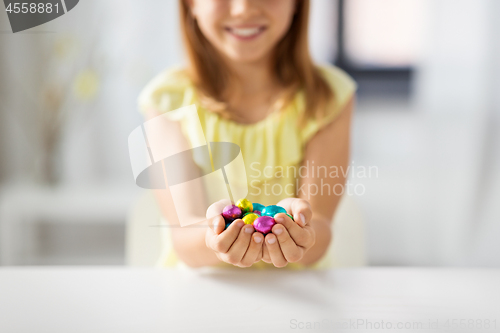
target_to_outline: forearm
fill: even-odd
[[[206,245],[205,237],[208,226],[205,224],[200,224],[184,227],[174,228],[172,234],[173,247],[178,257],[189,266],[193,267],[212,266],[220,263],[220,261],[215,254],[213,250],[209,249]]]
[[[314,218],[309,222],[314,231],[316,236],[315,243],[304,255],[304,257],[298,262],[305,265],[311,265],[315,263],[322,258],[325,254],[332,240],[332,236],[331,227],[332,229],[331,221],[323,218],[316,218],[312,217]]]

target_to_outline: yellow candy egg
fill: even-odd
[[[243,214],[248,212],[252,212],[253,210],[253,206],[251,202],[249,200],[245,199],[241,199],[236,202],[236,206],[240,208]]]
[[[245,224],[253,224],[254,221],[258,218],[259,218],[259,215],[252,213],[245,215],[242,220],[243,220]]]

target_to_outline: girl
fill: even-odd
[[[214,202],[206,212],[196,211],[200,201],[212,203],[206,187],[185,194],[185,200],[194,215],[216,216],[203,221],[210,228],[178,228],[171,198],[168,191],[156,191],[163,214],[171,226],[167,231],[166,247],[159,264],[165,266],[181,262],[193,267],[221,265],[276,267],[283,267],[290,263],[297,267],[328,265],[327,253],[332,243],[332,218],[337,206],[345,179],[341,172],[335,175],[324,172],[334,166],[342,170],[348,167],[350,124],[356,86],[353,80],[341,70],[332,66],[317,66],[312,62],[308,49],[308,30],[309,0],[180,0],[180,19],[188,60],[187,68],[170,69],[160,74],[148,84],[139,97],[139,107],[148,119],[187,105],[195,104],[207,142],[232,142],[240,146],[245,164],[250,188],[248,200],[266,205],[275,204],[283,206],[295,219],[281,213],[275,217],[277,223],[266,237],[238,219],[225,230],[224,221],[220,214],[227,202]],[[179,145],[179,152],[193,147],[195,129],[187,119],[180,118],[177,126],[168,129],[168,145]],[[207,169],[206,163],[195,161],[200,170]]]

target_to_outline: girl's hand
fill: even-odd
[[[225,223],[224,219],[220,214],[225,206],[231,204],[228,200],[223,200],[211,205],[207,211],[207,217],[212,216],[212,218],[208,218],[209,226],[205,238],[207,247],[213,250],[218,258],[222,261],[240,267],[249,267],[262,259],[263,245],[264,238],[262,234],[254,231],[253,225],[245,225],[242,219],[235,220],[225,231]]]
[[[263,256],[262,260],[268,263],[272,263],[276,267],[284,267],[290,262],[297,262],[301,260],[306,252],[315,244],[316,235],[314,229],[309,224],[312,217],[312,211],[308,201],[301,199],[290,198],[281,201],[278,205],[284,207],[295,218],[293,220],[285,214],[281,213],[274,216],[277,224],[273,226],[272,233],[266,235],[263,250]]]

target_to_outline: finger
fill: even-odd
[[[272,232],[276,235],[282,253],[287,262],[297,262],[302,258],[304,250],[295,243],[284,226],[279,224],[277,224],[273,227]]]
[[[271,260],[274,266],[280,268],[285,267],[288,263],[284,257],[276,237],[274,234],[270,233],[265,238]]]
[[[254,231],[253,226],[249,225],[244,225],[239,231],[239,233],[236,239],[229,249],[225,255],[225,261],[231,264],[236,265],[240,263],[242,259],[250,245],[251,236]]]
[[[244,223],[241,219],[238,219],[233,222],[225,231],[215,236],[212,240],[210,247],[215,251],[223,253],[227,253],[233,243],[235,242]]]
[[[264,239],[263,235],[261,233],[255,232],[251,236],[250,244],[248,247],[241,260],[241,265],[244,267],[248,267],[255,263],[257,260],[262,250],[262,243]]]
[[[304,226],[309,222],[312,217],[312,210],[308,201],[303,199],[295,198],[288,198],[280,201],[277,205],[284,208],[292,215],[294,219],[299,225]]]
[[[208,221],[209,227],[211,227],[215,234],[220,234],[224,230],[225,226],[225,221],[218,217],[222,217],[221,214],[224,207],[230,204],[230,200],[224,199],[216,202],[209,206],[206,213],[206,217]]]
[[[269,253],[269,251],[265,242],[264,241],[262,248],[262,261],[266,262],[267,263],[272,263]]]
[[[211,219],[208,219],[207,222],[209,227],[207,230],[205,240],[207,248],[208,247],[213,249],[212,243],[213,244],[216,242],[217,236],[223,231],[225,226],[225,222],[222,216],[218,215]]]
[[[296,222],[303,227],[311,220],[312,216],[312,210],[310,205],[308,201],[301,199],[295,199],[291,204],[291,209],[292,215],[295,221]]]
[[[304,230],[303,229],[300,225],[296,223],[287,215],[283,213],[277,213],[274,218],[277,223],[282,225],[285,227],[292,238],[297,243],[298,240],[302,240],[299,238],[301,237]],[[297,239],[293,238],[297,236]]]
[[[262,246],[261,246],[257,257],[255,261],[256,262],[261,261],[263,258],[263,249],[265,244],[264,243],[264,238],[262,234]]]
[[[213,232],[216,237],[218,235],[224,230],[225,226],[225,222],[224,218],[220,215],[217,215],[213,217],[208,219],[208,224],[210,228]]]
[[[285,198],[277,203],[277,205],[282,207],[286,209],[288,211],[286,212],[291,212],[291,205],[293,201],[297,199],[298,198]]]

